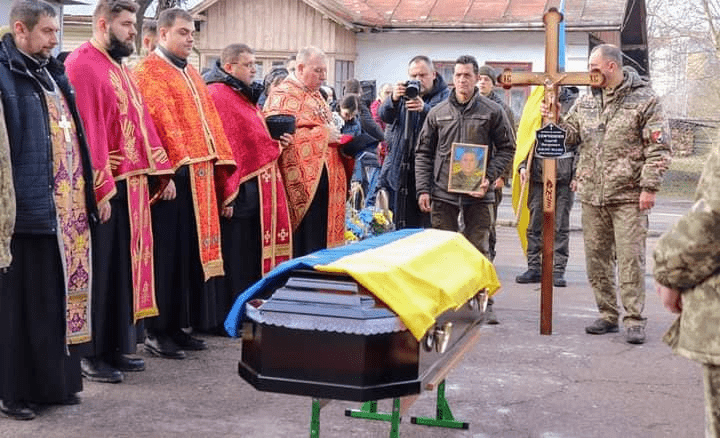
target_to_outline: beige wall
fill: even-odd
[[[68,17],[64,17],[63,30],[62,51],[72,51],[88,40],[92,37],[92,24],[88,16],[86,21],[83,16],[83,20],[69,20]]]
[[[62,51],[72,51],[84,43],[92,38],[92,28],[91,17],[81,17],[65,16],[63,26],[63,32]],[[199,52],[193,51],[187,61],[198,69],[200,65],[200,56]],[[133,64],[139,59],[136,53],[128,61]]]
[[[329,66],[328,83],[333,84],[335,60],[355,61],[356,57],[355,34],[307,5],[301,0],[219,0],[200,14],[205,21],[201,22],[200,29],[196,39],[196,45],[201,53],[200,60],[202,67],[208,66],[212,60],[217,58],[224,47],[233,43],[246,43],[256,51],[256,58],[262,63],[263,73],[267,73],[274,63],[282,62],[301,48],[310,45],[317,46],[327,53]]]

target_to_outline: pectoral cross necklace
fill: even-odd
[[[71,135],[71,131],[72,125],[63,112],[58,123],[58,127],[64,131],[64,138],[66,147],[65,150],[66,158],[66,162],[68,174],[72,174],[73,168],[73,147]],[[61,99],[56,99],[59,106],[58,108],[59,112],[64,110]]]
[[[65,114],[62,114],[59,122],[58,123],[59,128],[63,129],[64,133],[65,142],[68,144],[72,143],[71,142],[71,132],[72,125],[68,119],[66,118]]]

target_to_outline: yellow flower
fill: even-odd
[[[385,215],[379,212],[377,212],[373,214],[374,221],[379,225],[380,225],[384,226],[388,224],[387,217],[386,219]]]

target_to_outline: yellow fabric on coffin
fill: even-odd
[[[341,273],[350,275],[394,311],[418,341],[434,323],[436,318],[446,310],[459,308],[479,291],[486,288],[492,295],[501,287],[494,266],[461,233],[428,229],[389,243],[381,247],[346,256],[326,265],[318,265],[313,268],[318,271]]]

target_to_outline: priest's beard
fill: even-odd
[[[133,41],[127,42],[122,41],[116,36],[112,30],[109,30],[110,43],[109,46],[108,53],[113,59],[119,63],[121,62],[122,58],[126,57],[132,54],[134,50],[134,45]]]

